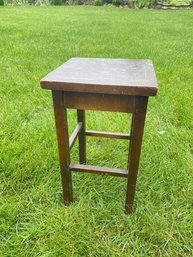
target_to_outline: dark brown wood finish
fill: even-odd
[[[86,130],[85,132],[86,136],[102,137],[107,138],[123,139],[128,139],[126,140],[130,139],[130,135],[128,134],[120,133],[110,132],[96,131],[90,130]]]
[[[78,122],[78,123],[70,138],[69,143],[69,148],[71,149],[73,146],[79,134],[82,129],[82,122]]]
[[[68,133],[67,111],[64,108],[63,96],[63,92],[59,91],[52,91],[55,120],[56,129],[58,144],[59,156],[60,164],[60,168],[62,180],[63,196],[65,205],[69,205],[73,200],[72,189],[72,183],[71,172],[69,168],[70,160],[69,140]]]
[[[135,113],[133,113],[132,118],[131,134],[131,138],[129,147],[128,164],[128,178],[127,189],[125,207],[125,212],[127,213],[131,213],[132,211],[134,199],[137,176],[138,171],[139,163],[141,148],[143,133],[145,121],[146,111],[147,107],[148,97],[137,97],[136,100],[136,104]]]
[[[132,213],[138,171],[143,133],[148,100],[148,96],[156,95],[157,91],[157,84],[152,62],[148,60],[103,59],[77,58],[73,58],[67,62],[41,80],[41,87],[52,90],[56,129],[57,134],[61,174],[64,200],[65,204],[69,204],[73,201],[72,190],[72,182],[71,171],[115,176],[127,178],[127,188],[125,206],[125,213]],[[92,136],[130,140],[128,158],[128,170],[85,165],[86,161],[86,136]],[[126,134],[98,131],[86,130],[85,117],[85,110],[94,110],[118,112],[132,113],[132,122],[130,135]],[[69,140],[68,133],[67,110],[68,109],[77,109],[77,125]],[[70,149],[78,137],[79,141],[79,158],[80,164],[70,164]]]
[[[85,93],[69,92],[64,92],[64,107],[69,109],[90,110],[98,110],[102,111],[121,112],[130,113],[134,112],[135,108],[135,96],[116,95],[104,94]]]
[[[77,110],[77,121],[82,123],[82,125],[79,135],[79,162],[82,164],[86,163],[86,143],[85,126],[86,126],[85,121],[85,111],[83,110]]]
[[[151,60],[131,60],[125,59],[81,58],[72,58],[55,70],[49,74],[41,80],[41,84],[42,88],[66,91],[108,94],[133,95],[139,95],[143,96],[156,95],[157,91],[157,84],[154,70],[153,65]]]
[[[84,172],[94,174],[108,175],[112,176],[123,177],[128,177],[128,170],[113,168],[103,167],[87,165],[75,164],[70,164],[70,170],[73,171],[80,172]]]

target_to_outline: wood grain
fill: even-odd
[[[135,59],[131,60],[127,59],[82,58],[81,58],[72,58],[52,72],[50,73],[41,80],[41,84],[42,88],[47,89],[66,91],[79,92],[112,94],[129,95],[138,95],[145,96],[156,95],[157,91],[157,83],[153,65],[151,60],[139,60]]]
[[[94,174],[107,175],[121,177],[126,177],[126,179],[128,175],[128,171],[123,169],[112,168],[104,167],[94,166],[88,165],[74,164],[70,164],[70,170],[73,171],[80,172],[84,172]]]
[[[129,113],[134,112],[135,108],[135,96],[116,95],[102,94],[88,93],[68,92],[64,92],[63,96],[64,98],[64,107],[69,109],[90,110],[98,110],[103,111],[120,112]]]
[[[90,130],[86,130],[85,132],[86,136],[101,137],[108,138],[123,139],[128,139],[126,140],[130,139],[130,135],[128,134],[120,133],[110,132],[96,131]]]
[[[136,100],[136,110],[132,117],[131,136],[129,149],[128,162],[128,178],[127,189],[125,205],[125,212],[129,214],[132,212],[135,193],[136,184],[139,165],[140,156],[142,140],[145,122],[146,112],[148,100],[148,97],[138,97]]]
[[[70,160],[69,140],[68,133],[67,111],[64,108],[63,97],[63,93],[60,91],[53,91],[52,93],[55,118],[56,132],[57,134],[58,146],[60,165],[61,176],[62,180],[62,184],[64,203],[65,205],[69,205],[73,200],[72,187],[72,183],[71,172],[69,168]]]
[[[85,164],[86,162],[86,141],[85,128],[86,124],[85,119],[85,110],[77,110],[77,122],[80,123],[81,121],[82,125],[79,135],[79,161],[81,164]]]
[[[82,122],[78,122],[78,123],[71,136],[69,142],[69,148],[71,149],[73,146],[82,128]]]

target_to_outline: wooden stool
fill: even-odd
[[[71,171],[93,173],[127,178],[127,188],[125,206],[126,213],[131,213],[134,199],[141,147],[143,133],[148,100],[148,96],[154,96],[157,92],[157,84],[152,62],[149,60],[141,60],[86,58],[72,58],[61,66],[42,79],[40,83],[42,88],[52,90],[53,102],[58,143],[60,166],[62,181],[64,204],[69,205],[73,200]],[[86,161],[86,136],[92,136],[123,139],[130,139],[128,158],[128,170],[85,165]],[[94,131],[86,130],[85,119],[85,110],[96,110],[116,112],[132,113],[132,122],[130,135],[126,134]],[[69,140],[68,132],[67,113],[67,109],[77,109],[77,125]],[[78,136],[79,142],[79,156],[80,164],[72,164],[70,161],[70,150]]]

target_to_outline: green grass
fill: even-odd
[[[1,256],[67,256],[110,256],[193,256],[193,160],[192,156],[193,130],[193,36],[193,11],[165,11],[145,10],[141,11],[106,7],[73,7],[7,8],[1,7],[0,12],[0,161],[1,183],[1,212],[0,217],[1,239]],[[126,183],[125,179],[82,174],[73,174],[73,181],[75,202],[68,208],[63,206],[56,139],[51,96],[50,92],[40,88],[39,81],[46,74],[70,58],[75,57],[144,58],[153,59],[159,85],[159,96],[150,98],[147,117],[136,193],[134,213],[129,217],[123,213]],[[126,168],[128,144],[124,141],[88,138],[88,164]],[[130,125],[130,116],[125,114],[87,112],[87,129],[128,132]],[[70,132],[75,125],[76,119],[75,111],[69,111]],[[77,144],[72,150],[72,161],[77,161]]]

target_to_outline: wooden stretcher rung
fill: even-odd
[[[76,164],[70,164],[70,170],[73,171],[78,172],[82,172],[96,174],[107,175],[111,176],[124,177],[128,177],[128,170],[123,169],[111,168],[95,166],[88,165]]]
[[[86,136],[90,136],[101,137],[109,138],[124,139],[130,139],[130,135],[128,134],[120,133],[108,132],[98,131],[86,130],[85,132]]]
[[[69,148],[71,149],[75,142],[82,128],[82,122],[79,122],[73,132],[69,140]]]

